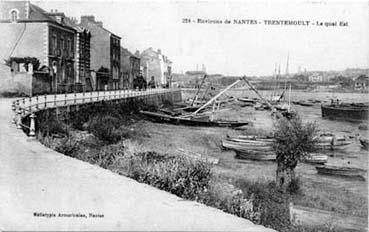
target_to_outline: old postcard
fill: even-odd
[[[139,0],[88,1],[84,0],[0,0],[0,230],[9,231],[313,231],[368,231],[368,187],[369,35],[369,1],[311,1]]]

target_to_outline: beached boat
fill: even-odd
[[[326,155],[320,154],[316,154],[312,153],[308,155],[304,158],[303,162],[304,161],[305,163],[318,164],[323,164],[327,163],[328,159],[328,156]]]
[[[255,99],[253,99],[241,97],[236,99],[238,100],[238,101],[246,103],[250,103],[254,104],[258,101]]]
[[[344,137],[338,137],[334,135],[321,135],[318,139],[316,146],[317,149],[327,150],[331,150],[344,149],[345,147],[346,146],[352,143],[353,142],[348,140]]]
[[[362,146],[364,149],[369,150],[369,139],[361,138],[360,137],[360,142]]]
[[[236,151],[236,158],[244,159],[257,160],[275,160],[276,156],[272,147],[273,143],[273,139],[266,137],[260,137],[260,138],[253,136],[240,136],[236,137],[229,137],[221,142],[224,149],[230,149]]]
[[[318,174],[333,175],[343,176],[350,177],[364,177],[366,170],[358,168],[352,167],[342,166],[326,165],[322,165],[320,166],[316,166],[315,168],[317,169],[318,173]]]
[[[349,104],[345,103],[338,104],[333,103],[329,104],[321,105],[322,117],[325,118],[333,120],[342,120],[356,122],[360,122],[367,121],[368,119],[369,104],[367,103],[353,103]]]
[[[242,152],[247,152],[251,151],[258,152],[268,152],[273,151],[272,146],[267,143],[257,142],[259,143],[253,143],[236,141],[225,139],[227,140],[222,140],[222,144],[223,148],[228,149],[230,149]]]
[[[155,122],[166,123],[174,124],[179,125],[195,126],[210,127],[237,127],[247,125],[250,123],[248,122],[229,121],[221,120],[217,120],[211,121],[208,116],[194,116],[190,118],[182,116],[173,116],[165,114],[154,112],[144,111],[140,111],[140,113],[146,116],[151,120]]]
[[[310,101],[300,100],[296,101],[292,101],[293,104],[298,105],[305,106],[309,107],[314,105],[314,103]]]
[[[275,161],[276,159],[276,154],[273,152],[255,152],[251,151],[245,152],[236,151],[236,158],[241,159],[255,160],[262,161]]]

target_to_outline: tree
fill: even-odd
[[[274,142],[274,149],[276,153],[277,168],[276,175],[276,181],[278,186],[284,191],[289,187],[291,183],[295,178],[295,169],[299,161],[301,161],[307,153],[313,151],[315,148],[315,144],[317,140],[316,133],[317,131],[316,124],[311,122],[304,124],[299,116],[297,116],[289,120],[283,117],[278,120],[275,125]]]

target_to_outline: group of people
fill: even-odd
[[[145,90],[148,88],[156,88],[155,78],[153,75],[148,83],[147,82],[143,76],[144,75],[140,74],[133,80],[133,87],[134,89]]]

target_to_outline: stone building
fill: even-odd
[[[365,90],[369,88],[369,77],[365,75],[361,75],[357,77],[354,81],[354,88],[360,90]]]
[[[93,85],[95,90],[112,90],[119,89],[119,84],[121,75],[120,66],[120,42],[121,38],[103,27],[103,23],[99,21],[95,21],[95,16],[82,16],[81,19],[80,25],[88,30],[91,34],[90,46],[91,64],[91,81]]]
[[[75,82],[76,88],[75,88],[77,92],[86,91],[92,91],[93,89],[90,72],[90,45],[91,33],[86,29],[77,25],[73,25],[77,32],[76,37],[76,66],[76,75]]]
[[[124,89],[129,89],[133,88],[133,81],[140,73],[140,58],[130,52],[128,49],[121,47],[121,70],[122,80],[121,87]]]
[[[8,62],[0,64],[1,81],[2,91],[6,91],[4,87],[12,91],[18,88],[20,91],[30,95],[43,92],[58,92],[73,91],[74,87],[75,73],[75,42],[76,30],[65,23],[65,14],[56,11],[48,12],[27,1],[2,1],[0,5],[0,61],[6,60]]]
[[[161,86],[167,86],[171,77],[172,71],[172,63],[168,58],[168,57],[162,54],[160,49],[159,48],[156,52],[153,48],[150,47],[142,52],[140,55],[141,60],[141,64],[146,71],[144,74],[146,79],[147,80],[151,80],[151,77],[154,76],[154,79],[157,84]]]

